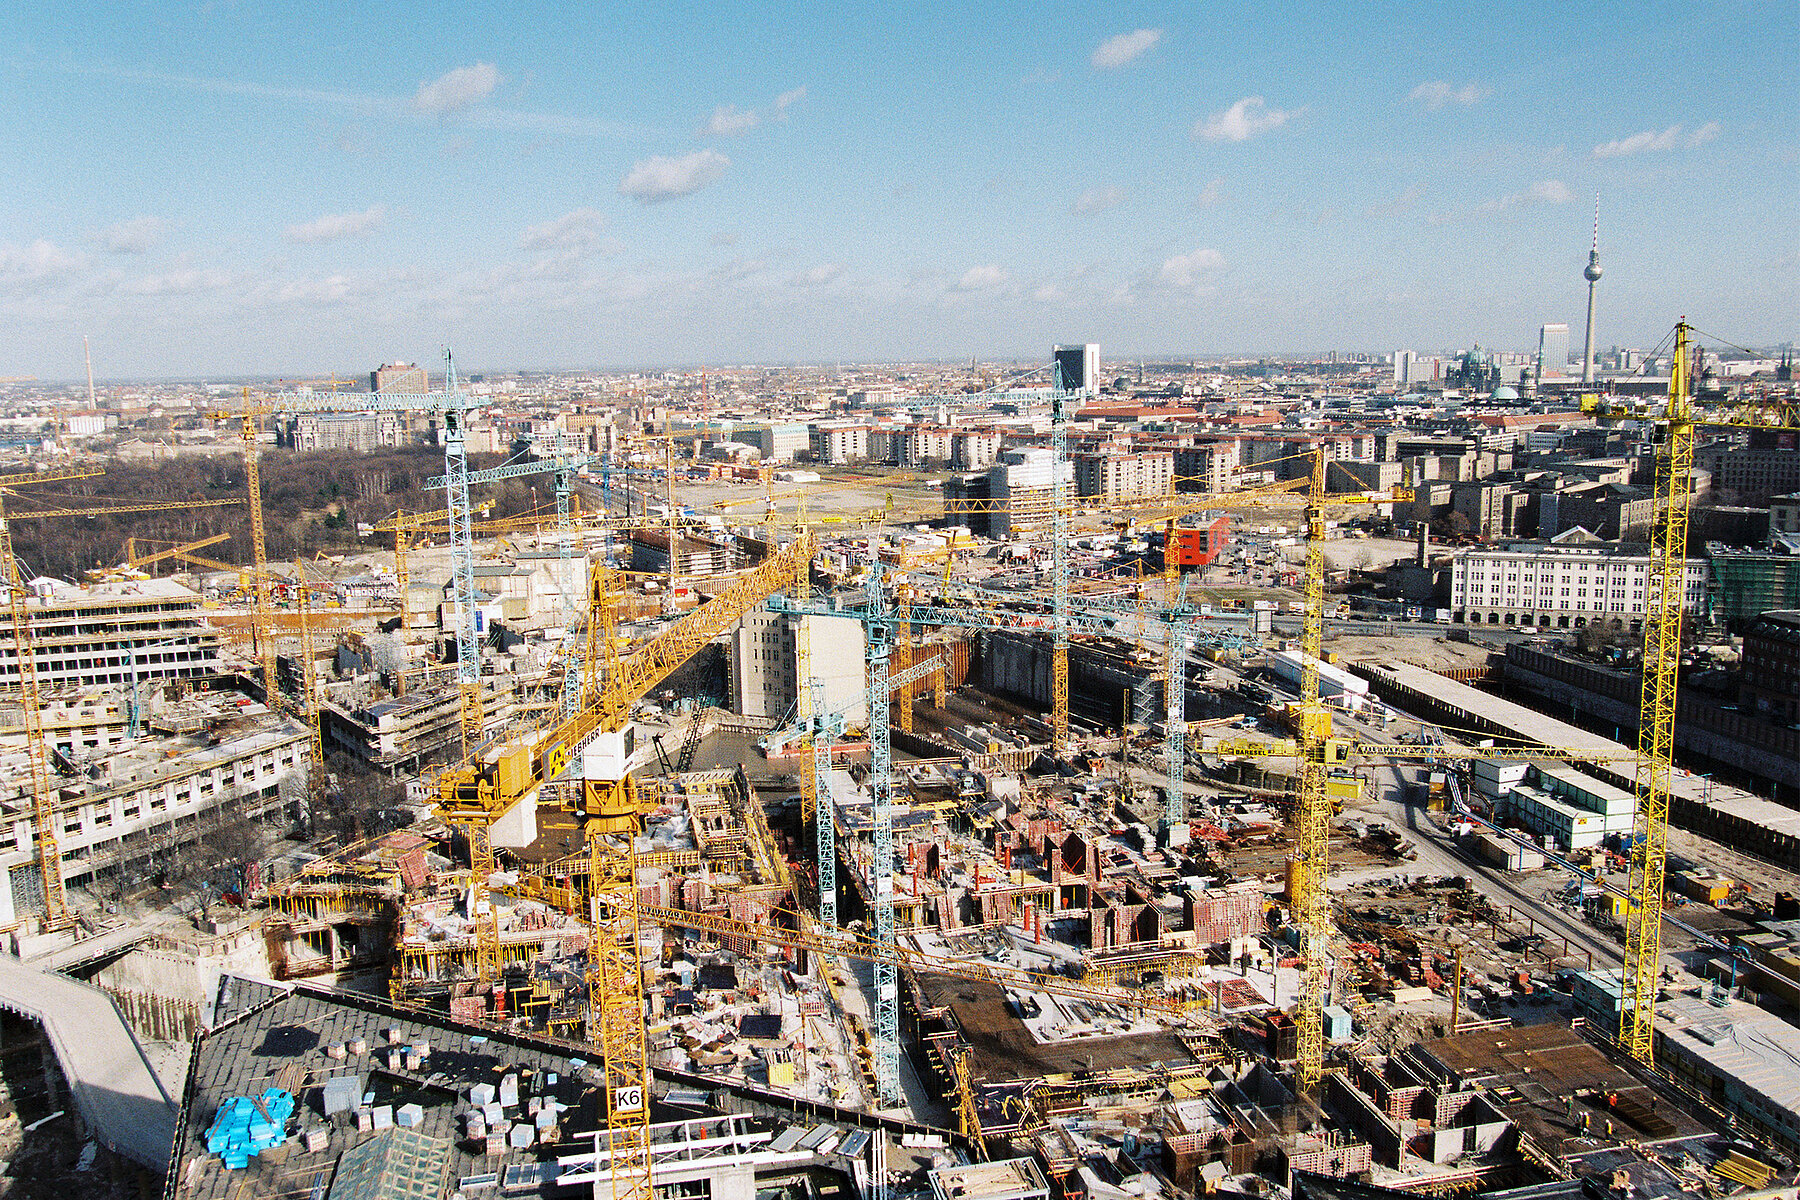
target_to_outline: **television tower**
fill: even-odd
[[[1588,263],[1584,269],[1583,274],[1588,283],[1588,297],[1582,373],[1582,382],[1585,387],[1593,385],[1594,337],[1594,325],[1596,286],[1603,273],[1598,254],[1598,236],[1599,198],[1597,193],[1595,208],[1593,236]]]

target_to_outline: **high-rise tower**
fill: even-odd
[[[1589,284],[1582,372],[1582,382],[1585,387],[1593,384],[1594,332],[1596,286],[1603,273],[1598,254],[1598,231],[1599,199],[1597,194],[1596,199],[1593,235],[1589,260],[1582,274]]]

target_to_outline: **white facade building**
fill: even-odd
[[[866,681],[864,635],[862,622],[843,618],[791,614],[758,609],[746,614],[737,628],[727,635],[732,710],[744,716],[779,719],[793,707],[798,690],[797,631],[802,621],[808,629],[811,675],[821,683],[825,710],[844,713],[850,725],[866,724]]]
[[[1461,551],[1453,557],[1450,607],[1468,624],[1531,625],[1546,628],[1579,628],[1602,622],[1613,628],[1639,632],[1649,606],[1648,585],[1652,558],[1646,545],[1572,541],[1524,542]],[[1687,559],[1686,564],[1686,610],[1697,611],[1704,603],[1708,567],[1704,559]]]

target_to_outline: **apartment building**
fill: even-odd
[[[1165,450],[1142,450],[1109,449],[1101,451],[1076,453],[1073,457],[1076,492],[1082,496],[1134,497],[1166,495],[1171,489],[1175,472],[1175,453]]]
[[[1002,437],[997,430],[966,430],[954,432],[951,439],[950,461],[951,469],[969,471],[984,469],[995,461],[999,453]]]
[[[1511,543],[1462,551],[1453,557],[1450,607],[1468,624],[1531,625],[1548,628],[1580,628],[1601,622],[1612,628],[1639,632],[1649,607],[1648,588],[1651,560],[1648,547],[1640,544],[1610,544],[1574,531],[1549,541]],[[1688,611],[1699,611],[1705,602],[1708,568],[1704,559],[1687,559],[1685,604]]]
[[[1231,438],[1174,448],[1174,467],[1180,490],[1211,494],[1230,490],[1241,463],[1239,440]]]
[[[857,423],[823,423],[809,426],[810,451],[813,462],[830,465],[842,465],[861,462],[869,458],[869,425]]]
[[[220,674],[222,634],[204,621],[200,595],[166,578],[97,583],[83,588],[59,584],[45,585],[41,595],[26,601],[39,688],[129,685],[135,673],[137,679],[200,678]],[[18,649],[9,635],[0,647],[0,690],[19,687]]]

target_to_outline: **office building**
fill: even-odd
[[[1788,431],[1752,429],[1748,433],[1747,444],[1739,445],[1736,439],[1726,439],[1696,450],[1695,465],[1710,472],[1713,487],[1734,493],[1738,503],[1753,505],[1768,503],[1772,497],[1800,490],[1800,436]]]
[[[1569,361],[1570,333],[1567,323],[1555,323],[1541,326],[1537,358],[1538,368],[1541,378],[1548,379],[1565,377]]]
[[[221,674],[221,632],[204,621],[200,595],[166,578],[98,583],[87,587],[58,586],[27,602],[37,679],[40,687],[129,685],[135,672],[137,679],[202,678]],[[18,688],[18,651],[9,638],[0,651],[0,688]]]
[[[1053,364],[1061,369],[1061,382],[1065,390],[1091,392],[1097,387],[1100,368],[1098,344],[1060,345],[1053,349]]]
[[[1769,530],[1770,534],[1789,533],[1800,533],[1800,492],[1771,496],[1769,503]]]
[[[1470,624],[1531,625],[1547,628],[1582,628],[1599,622],[1616,629],[1640,632],[1648,608],[1647,587],[1652,559],[1647,545],[1602,543],[1576,531],[1548,541],[1512,543],[1460,551],[1452,559],[1451,606],[1460,620]],[[1686,609],[1700,612],[1706,596],[1707,562],[1701,558],[1686,560]]]
[[[811,450],[811,429],[804,423],[771,423],[767,424],[737,426],[730,432],[729,440],[754,446],[760,453],[763,461],[792,461],[799,453]]]
[[[1762,718],[1788,724],[1800,722],[1800,610],[1763,612],[1744,632],[1740,674],[1740,694],[1745,705]]]
[[[396,362],[382,365],[370,373],[371,391],[396,394],[424,394],[430,391],[427,373],[424,368],[412,363]]]
[[[281,804],[281,779],[296,772],[303,779],[310,759],[310,736],[303,725],[256,706],[254,716],[245,716],[234,693],[189,696],[168,723],[153,721],[150,735],[120,743],[104,741],[90,749],[72,748],[61,752],[74,773],[57,777],[55,791],[56,830],[65,883],[80,883],[128,862],[152,859],[231,821],[257,817]],[[21,743],[0,750],[0,921],[9,927],[27,913],[41,911],[42,895],[36,840],[35,802],[27,792],[26,750]]]

